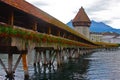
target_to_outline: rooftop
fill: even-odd
[[[73,20],[73,22],[91,22],[85,11],[83,7],[82,6]]]

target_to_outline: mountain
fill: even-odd
[[[67,23],[67,24],[70,28],[74,29],[74,28],[72,24],[72,20]]]
[[[111,27],[112,26],[109,26],[102,22],[97,22],[92,20],[92,23],[90,27],[90,31],[93,32],[115,32],[120,34],[120,29],[116,29]]]
[[[120,34],[120,29],[116,29],[111,27],[112,26],[109,26],[102,22],[97,22],[93,20],[91,21],[90,32],[115,32]],[[67,24],[69,27],[74,28],[72,24],[72,21],[69,21]]]

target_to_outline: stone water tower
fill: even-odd
[[[72,23],[73,25],[75,30],[81,34],[87,37],[88,39],[90,34],[89,28],[91,23],[91,22],[89,18],[83,8],[82,6],[73,20],[72,19]]]

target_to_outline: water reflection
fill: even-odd
[[[33,67],[33,65],[29,65],[30,80],[119,80],[120,78],[120,50],[115,50],[117,51],[108,51],[96,52],[92,54],[85,56],[81,56],[81,58],[79,59],[72,59],[63,64],[64,65],[57,69],[56,63],[53,64],[55,65],[42,66],[41,64],[37,64],[37,65]],[[24,80],[23,76],[23,72],[21,63],[20,63],[15,74],[15,80]],[[5,78],[5,73],[0,65],[0,80],[4,80]],[[5,55],[1,55],[0,57],[1,57],[5,64],[7,64],[7,56]],[[17,57],[16,55],[15,58]]]
[[[45,72],[38,74],[40,73],[37,73],[32,76],[32,80],[81,80],[81,79],[85,80],[85,75],[87,70],[89,66],[88,67],[89,61],[90,60],[84,60],[84,57],[80,57],[82,58],[80,59],[75,60],[77,59],[71,59],[68,63],[64,63],[63,66],[62,66],[56,70],[53,71],[55,72],[51,71],[54,69],[48,69],[51,70],[47,73],[43,73]]]
[[[88,70],[86,75],[88,75],[87,79],[92,80],[119,80],[120,78],[120,67],[119,69],[120,65],[120,53],[119,55],[120,51],[119,50],[117,51],[111,51],[97,52],[93,54],[88,58],[85,58],[92,61],[89,62],[89,66],[90,66]]]

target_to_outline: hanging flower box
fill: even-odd
[[[89,46],[83,43],[82,44],[79,42],[67,39],[60,37],[58,37],[51,35],[40,33],[27,30],[23,29],[8,27],[0,26],[0,37],[15,37],[20,38],[26,41],[32,40],[31,41],[39,43],[44,43],[42,44],[47,43],[54,43],[59,45],[63,45],[64,47],[64,45],[71,46]]]

